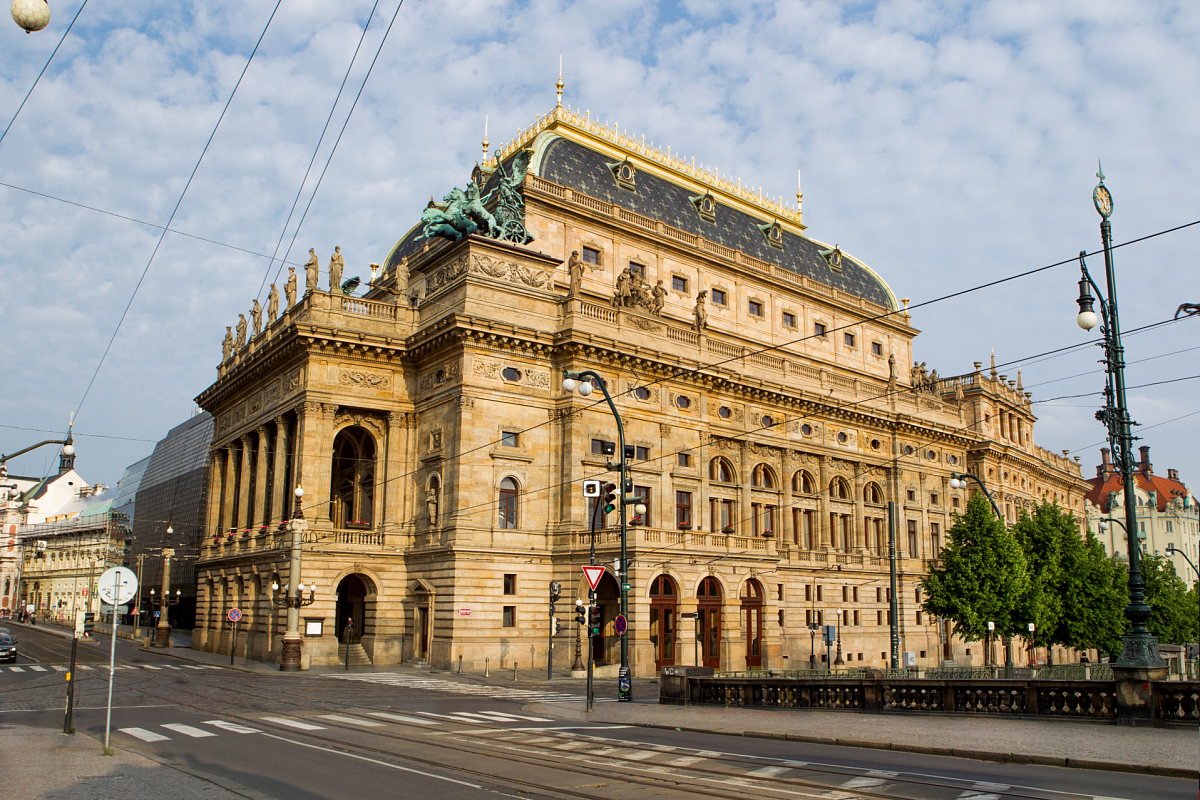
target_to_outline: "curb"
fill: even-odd
[[[899,751],[928,755],[1006,763],[1095,770],[1191,779],[1200,779],[1200,769],[1168,767],[1151,764],[1147,765],[1027,754],[938,747],[857,739],[821,737],[768,732],[750,731],[737,732],[694,728],[653,723],[626,723],[634,726],[654,729],[767,739],[835,746]]]

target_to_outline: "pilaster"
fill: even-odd
[[[254,515],[255,519],[251,520],[251,527],[257,530],[262,525],[267,525],[270,521],[267,515],[267,507],[266,500],[268,488],[267,483],[268,468],[267,463],[267,446],[268,440],[266,426],[260,426],[257,430],[257,461],[255,478],[254,505]]]

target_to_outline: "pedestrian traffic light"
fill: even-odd
[[[601,635],[601,616],[599,607],[593,607],[588,608],[588,615],[589,635],[594,637]]]
[[[581,627],[587,624],[586,610],[582,599],[576,600],[575,613],[575,620]]]
[[[603,488],[604,493],[603,500],[603,513],[606,514],[612,513],[616,507],[615,503],[616,497],[616,484],[608,483]]]
[[[551,581],[549,585],[549,615],[553,618],[555,614],[555,602],[561,598],[561,587],[559,581]]]
[[[552,626],[552,635],[558,636],[561,632],[561,620],[557,618],[551,618]]]

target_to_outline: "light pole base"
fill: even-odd
[[[280,671],[293,672],[301,671],[302,640],[299,638],[283,638],[282,645]]]
[[[161,625],[156,628],[154,644],[155,647],[164,648],[169,648],[170,627],[166,625]]]
[[[1122,652],[1118,659],[1112,663],[1114,667],[1149,670],[1166,669],[1167,665],[1159,653],[1158,640],[1152,634],[1140,633],[1128,633],[1122,639]]]

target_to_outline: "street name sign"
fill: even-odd
[[[586,565],[581,568],[589,584],[591,591],[595,591],[601,578],[605,571],[604,566],[594,565]]]

